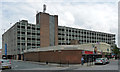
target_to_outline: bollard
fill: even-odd
[[[61,66],[61,61],[60,63],[60,68]]]
[[[69,60],[68,62],[68,68],[69,66]]]
[[[45,63],[48,64],[48,62]]]
[[[88,59],[87,61],[87,67],[88,65]]]

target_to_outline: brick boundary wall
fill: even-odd
[[[33,52],[25,53],[24,56],[25,60],[30,61],[47,62],[56,63],[67,63],[76,64],[77,62],[77,64],[81,63],[82,51],[80,50],[63,50],[61,51],[47,51]]]

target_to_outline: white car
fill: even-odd
[[[105,66],[106,63],[104,58],[97,58],[95,62],[95,66],[97,64],[104,64]]]
[[[1,59],[0,62],[0,68],[3,69],[7,69],[5,68],[10,69],[11,69],[11,61],[6,59]]]

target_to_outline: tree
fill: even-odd
[[[119,49],[116,44],[115,46],[114,44],[113,49],[113,53],[117,55],[120,54]]]

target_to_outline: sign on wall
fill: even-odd
[[[93,54],[93,51],[82,51],[82,54]]]
[[[7,44],[5,44],[5,56],[7,56]]]

